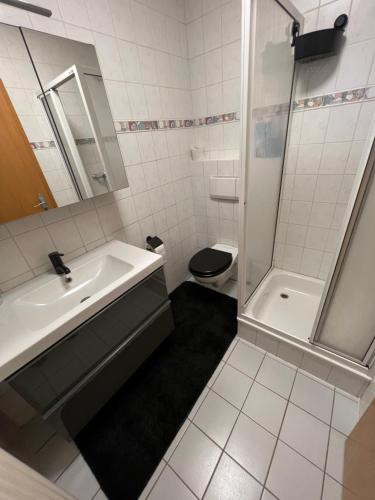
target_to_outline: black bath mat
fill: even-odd
[[[234,337],[236,333],[237,300],[190,282],[184,282],[171,295],[176,328],[111,400],[78,435],[74,440],[96,477],[109,500],[130,500],[138,498],[148,481]]]

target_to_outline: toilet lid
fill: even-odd
[[[195,254],[190,261],[189,265],[189,269],[192,274],[201,277],[212,277],[220,274],[230,267],[232,260],[232,253],[226,252],[210,248],[205,248]]]

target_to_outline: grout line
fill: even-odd
[[[82,455],[78,449],[78,453],[69,464],[66,465],[66,466],[59,475],[55,478],[53,482],[56,483],[67,470],[79,456],[82,456],[83,459],[86,465],[88,466],[87,462],[85,461]],[[95,479],[97,478],[94,475]]]
[[[321,466],[316,465],[316,463],[312,462],[312,460],[308,458],[299,451],[291,446],[292,445],[288,443],[279,437],[278,439],[278,443],[279,441],[285,445],[297,454],[303,458],[320,471],[324,474],[324,468],[319,467]]]
[[[321,492],[321,500],[323,500],[324,487],[325,483],[325,476],[327,467],[329,450],[330,444],[331,433],[332,429],[333,415],[334,408],[336,396],[336,391],[334,390],[332,405],[330,418],[329,431],[328,436],[326,453],[323,472],[323,476]]]
[[[321,423],[322,423],[329,427],[330,425],[330,423],[328,423],[320,418],[321,417],[318,417],[314,414],[304,408],[292,400],[291,400],[287,402],[293,405],[299,409],[303,411],[309,415],[313,417]]]
[[[194,491],[191,488],[179,474],[179,473],[174,470],[167,461],[166,464],[163,469],[162,472],[168,467],[179,479],[193,495],[195,498],[199,498],[198,497]],[[147,496],[148,499],[150,495],[156,485],[156,484],[160,478],[161,474],[160,474],[154,484],[150,492]]]
[[[165,463],[162,468],[159,475],[157,477],[152,485],[149,492],[146,496],[145,498],[148,499],[151,494],[154,488],[161,476],[168,464],[166,461],[164,461]],[[148,485],[150,480],[151,480],[152,477],[152,475],[146,485],[141,494],[141,496],[143,492]],[[157,467],[159,466],[159,464],[164,460],[162,459],[159,463]],[[156,470],[157,469],[155,469],[154,474]]]
[[[98,493],[100,490],[101,492],[101,489],[100,484],[99,487],[97,491],[95,493],[91,498],[90,500],[93,500]],[[99,484],[99,482],[97,483]]]
[[[57,432],[53,432],[53,434],[46,439],[34,452],[34,455],[37,455],[47,443],[48,441],[57,435]]]
[[[208,395],[211,389],[207,384],[201,394],[207,389],[208,389],[207,393],[198,407],[190,420],[190,415],[196,403],[193,406],[185,420],[182,426],[188,421],[188,425],[175,447],[170,456],[168,460],[163,459],[170,468],[188,488],[193,493],[195,497],[196,495],[185,482],[173,468],[170,464],[170,461],[190,426],[193,425],[217,446],[221,447],[209,436],[193,422],[193,421],[199,410],[202,406]],[[216,377],[214,383],[220,374],[226,363],[222,358],[216,368],[214,374],[216,370],[220,365],[220,363],[223,363],[223,366]],[[237,336],[235,336],[233,340],[224,354],[223,357],[226,355],[233,342]],[[149,494],[150,494],[152,490],[160,476],[160,474],[158,478],[155,482]],[[236,341],[231,351],[232,352],[237,343]],[[178,432],[175,436],[177,437]],[[236,408],[237,412],[239,410]],[[198,401],[200,395],[197,400]]]
[[[284,422],[287,410],[290,402],[290,398],[293,391],[294,386],[297,376],[297,371],[296,369],[294,378],[290,391],[289,396],[287,400],[287,404],[285,408],[281,423],[273,451],[271,458],[265,478],[262,493],[262,497],[265,489],[265,486],[267,482],[271,468],[275,453],[279,440],[279,439]]]
[[[253,385],[255,379],[262,365],[265,358],[265,352],[264,354],[261,363],[260,363],[254,379],[252,379],[252,382],[242,405],[232,428],[222,450],[218,460],[212,473],[210,478],[203,495],[202,498],[204,498],[215,474],[219,463],[220,463],[222,457],[225,449],[232,435],[242,411],[242,409],[245,403]]]

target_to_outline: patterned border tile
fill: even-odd
[[[240,120],[239,112],[230,112],[232,113],[219,114],[195,119],[175,120],[159,120],[131,121],[114,121],[115,130],[117,134],[136,132],[141,132],[161,130],[184,129],[196,127],[201,127],[221,123],[228,123]],[[56,146],[54,141],[30,142],[31,147],[36,150],[55,148]],[[96,141],[92,138],[82,138],[75,141],[79,145],[90,144]]]
[[[239,121],[239,112],[233,112],[229,113],[221,114],[194,119],[176,120],[142,121],[115,121],[115,129],[118,134],[123,133],[148,131],[157,130],[176,129],[198,127],[227,122]]]
[[[371,86],[369,87],[364,87],[343,91],[307,98],[301,99],[294,102],[293,109],[295,111],[320,108],[330,106],[347,104],[355,102],[365,101],[375,99],[375,86]]]
[[[30,142],[30,144],[32,149],[49,149],[54,148],[56,147],[55,142],[51,140],[52,141],[48,141]]]

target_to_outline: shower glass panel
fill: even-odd
[[[374,356],[375,328],[374,308],[375,286],[375,266],[372,265],[375,252],[375,236],[372,230],[375,210],[375,141],[372,148],[350,220],[333,278],[329,285],[329,298],[324,305],[314,342],[328,349],[360,362],[365,365],[369,365]]]
[[[251,116],[248,141],[249,143],[246,178],[247,199],[245,229],[246,239],[245,243],[246,253],[245,273],[246,277],[245,299],[247,300],[272,266],[272,260],[281,182],[294,75],[294,58],[291,43],[291,32],[294,19],[276,0],[252,0],[251,50],[250,59],[253,63],[249,73],[250,101],[249,117]]]
[[[106,115],[110,115],[109,109],[104,111],[106,102],[104,101],[105,93],[103,82],[100,75],[87,74],[77,66],[72,66],[47,85],[44,93],[39,96],[48,115],[53,117],[54,125],[58,134],[57,140],[61,149],[69,160],[69,164],[75,183],[79,188],[79,194],[82,199],[106,193],[112,190],[111,180],[105,168],[107,155],[106,142],[109,144],[112,137],[113,124]],[[118,146],[115,142],[115,147],[109,148],[114,161],[113,166],[119,165],[120,158],[114,158],[114,150]],[[95,110],[92,102],[97,102]],[[100,121],[96,118],[99,111]],[[101,100],[104,105],[99,105]],[[45,98],[48,104],[46,107]],[[102,90],[98,90],[101,85]],[[104,120],[104,124],[100,123]]]

